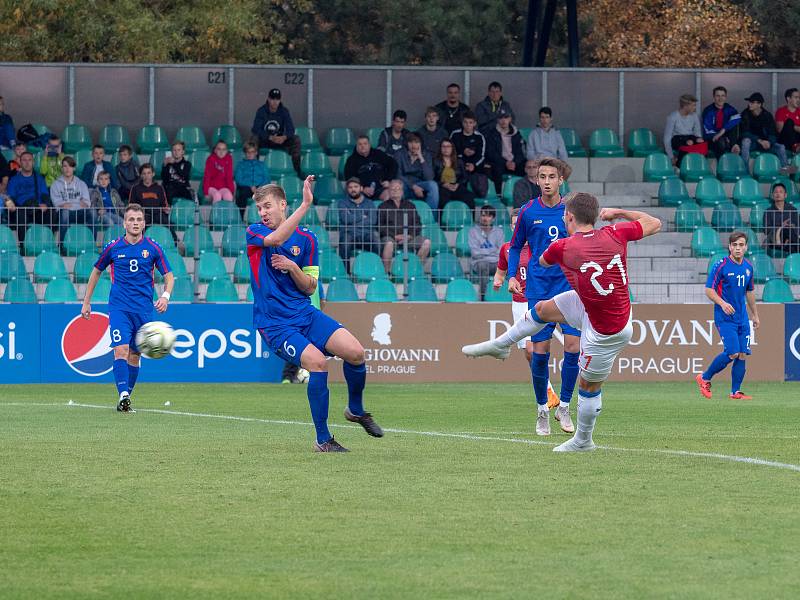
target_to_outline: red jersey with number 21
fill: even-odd
[[[556,240],[543,253],[544,260],[551,265],[559,264],[572,288],[576,291],[584,306],[592,327],[599,333],[606,335],[616,334],[626,326],[631,314],[626,258],[627,252],[627,242],[641,239],[643,235],[641,224],[635,221],[610,225],[584,233],[578,232],[567,238]]]
[[[528,266],[531,256],[530,246],[526,243],[521,250],[519,264],[517,272],[514,276],[520,283],[522,289],[520,294],[513,294],[511,299],[515,302],[522,302],[527,304],[528,301],[525,294]],[[498,270],[508,271],[508,258],[511,242],[507,242],[501,246],[498,261]]]

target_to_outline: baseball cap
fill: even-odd
[[[758,102],[763,104],[764,102],[764,98],[762,94],[758,92],[753,92],[749,97],[745,98],[746,101],[751,102]]]
[[[281,93],[280,89],[276,88],[272,88],[268,93],[268,98],[271,99],[281,99]]]
[[[497,112],[497,118],[508,117],[512,116],[511,115],[505,108],[500,108]]]
[[[352,182],[362,185],[360,178],[356,177],[351,177],[346,180],[346,184],[348,184]]]

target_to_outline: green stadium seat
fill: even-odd
[[[423,226],[427,226],[435,223],[436,221],[434,217],[433,212],[429,205],[423,200],[412,200],[412,202],[415,206],[418,214],[420,218],[420,221]]]
[[[377,254],[370,252],[361,252],[355,257],[351,273],[354,281],[358,283],[365,283],[377,279],[386,279],[387,275],[382,260]]]
[[[170,215],[170,222],[177,231],[184,231],[194,224],[195,216],[195,203],[191,199],[175,198],[172,203]]]
[[[210,149],[203,147],[199,147],[189,151],[187,149],[187,159],[191,162],[192,167],[190,175],[190,179],[194,181],[202,181],[206,162],[211,153]]]
[[[305,153],[308,152],[315,152],[323,150],[322,149],[316,129],[305,126],[299,126],[295,128],[295,134],[299,137],[301,144],[301,151]]]
[[[226,142],[230,151],[235,152],[241,150],[243,145],[243,139],[241,134],[235,126],[229,125],[220,125],[214,129],[211,139],[212,144],[216,144],[217,141],[222,140]]]
[[[93,160],[91,148],[82,148],[74,152],[73,157],[76,163],[76,176],[80,175],[84,166]]]
[[[735,183],[733,190],[733,203],[739,206],[753,206],[757,204],[764,204],[766,201],[761,192],[759,183],[748,176],[744,176]]]
[[[656,152],[647,154],[643,166],[643,179],[647,182],[656,182],[675,177],[675,171],[670,159],[666,154],[659,152]]]
[[[793,253],[785,258],[783,270],[783,276],[790,282],[794,284],[800,283],[800,253]]]
[[[456,236],[454,248],[457,257],[469,257],[471,254],[471,249],[469,245],[469,235],[470,227],[464,227]]]
[[[72,225],[66,230],[62,244],[62,252],[68,256],[76,256],[83,253],[92,252],[96,249],[95,239],[94,235],[89,227],[85,225]]]
[[[149,225],[145,231],[145,236],[151,239],[161,246],[162,249],[167,250],[176,248],[174,239],[170,231],[166,226],[160,225]]]
[[[160,178],[160,174],[166,157],[171,154],[171,150],[168,148],[158,148],[153,150],[148,161],[154,169],[156,178]]]
[[[171,297],[171,302],[193,302],[195,298],[194,288],[194,284],[191,278],[187,276],[182,277],[176,277]]]
[[[736,206],[731,203],[726,201],[715,206],[711,218],[711,224],[717,231],[732,231],[741,227],[743,224],[739,210]]]
[[[131,145],[131,140],[127,128],[121,125],[113,124],[107,124],[102,129],[99,136],[98,143],[103,146],[107,154],[112,154],[116,153],[119,147],[123,145]]]
[[[563,197],[570,193],[571,191],[568,181],[564,180],[562,183],[559,187],[559,194]]]
[[[330,248],[326,248],[319,253],[320,273],[320,278],[323,282],[328,283],[334,279],[347,278],[347,271],[343,261],[337,252]]]
[[[71,282],[67,279],[52,279],[47,285],[45,289],[44,298],[44,303],[56,303],[77,302],[77,297],[76,290]]]
[[[342,153],[340,157],[339,162],[337,169],[337,178],[342,181],[346,179],[344,173],[347,159],[351,156],[352,152],[350,148]]]
[[[34,256],[44,252],[57,252],[57,245],[52,230],[48,227],[40,225],[31,225],[26,229],[25,240],[23,246],[25,256]]]
[[[210,232],[205,226],[201,225],[191,227],[184,232],[183,241],[185,249],[184,255],[189,257],[201,254],[205,252],[214,250],[214,243]]]
[[[530,135],[533,130],[533,128],[529,127],[519,127],[520,134],[522,138],[526,143],[528,139],[529,139]]]
[[[20,255],[15,251],[0,251],[0,282],[7,282],[15,278],[27,277],[27,273],[24,261]]]
[[[753,279],[755,283],[764,283],[774,279],[778,278],[772,259],[767,254],[758,254],[748,257],[753,266],[754,274]]]
[[[359,298],[354,284],[348,278],[338,278],[331,281],[325,289],[325,298],[327,302],[358,302]]]
[[[693,256],[706,257],[718,252],[722,252],[725,250],[720,241],[717,231],[710,227],[699,227],[694,231],[691,242]]]
[[[654,153],[658,153],[662,152],[655,134],[652,130],[645,128],[639,128],[630,132],[628,142],[628,155],[634,157],[646,157]]]
[[[769,303],[791,303],[795,301],[791,288],[787,282],[781,279],[772,279],[766,283],[763,289],[762,302]]]
[[[24,276],[10,278],[6,286],[3,298],[3,302],[14,303],[37,303],[37,299],[34,287],[28,278]]]
[[[422,235],[431,241],[431,246],[430,253],[432,257],[440,253],[449,252],[449,245],[446,237],[444,233],[437,224],[433,223],[432,224],[423,226]]]
[[[753,177],[761,183],[770,183],[776,180],[780,174],[780,163],[776,155],[769,153],[762,153],[755,158],[753,168]]]
[[[494,289],[492,279],[489,279],[486,284],[484,297],[484,301],[488,302],[511,303],[513,299],[511,293],[509,292],[505,283],[497,290]]]
[[[333,127],[326,132],[325,141],[325,145],[328,155],[341,156],[347,151],[352,149],[356,142],[356,138],[352,129],[344,127]]]
[[[380,135],[384,128],[382,127],[374,127],[366,130],[366,134],[369,139],[372,148],[377,148],[378,146]]]
[[[36,131],[39,135],[42,135],[46,133],[53,133],[51,129],[46,125],[41,123],[33,123],[32,125]]]
[[[749,177],[748,169],[740,155],[732,153],[725,153],[718,159],[716,171],[717,178],[722,182],[727,183],[736,182],[745,177]]]
[[[213,303],[222,303],[239,302],[239,297],[238,292],[235,286],[227,275],[224,274],[210,281],[206,293],[206,302]]]
[[[102,234],[102,246],[105,247],[109,243],[114,240],[125,235],[125,231],[122,225],[112,225],[104,230]]]
[[[709,164],[705,156],[695,153],[688,153],[682,159],[680,165],[680,177],[683,181],[690,182],[697,182],[703,179],[713,177]]]
[[[752,228],[757,231],[763,231],[764,227],[763,224],[764,214],[769,205],[765,203],[763,204],[755,204],[750,210],[749,223]]]
[[[409,281],[408,285],[407,298],[408,302],[439,302],[435,289],[430,281],[424,277],[420,277]]]
[[[501,197],[504,204],[508,206],[513,206],[514,199],[513,196],[513,190],[516,182],[523,178],[522,177],[516,176],[512,176],[503,182],[502,187],[502,192]]]
[[[271,150],[266,154],[265,163],[270,174],[273,179],[274,180],[284,174],[294,174],[295,172],[291,161],[291,157],[285,152],[281,150]]]
[[[676,210],[675,215],[675,226],[677,231],[682,232],[689,232],[693,231],[699,227],[708,226],[703,210],[699,206],[692,202],[687,202],[679,205]]]
[[[304,182],[293,173],[287,174],[283,174],[278,178],[277,183],[284,191],[288,201],[298,201],[302,199],[302,193]],[[316,181],[314,192],[316,197],[316,186],[320,183]]]
[[[198,281],[202,283],[206,283],[218,278],[227,277],[227,270],[223,260],[215,251],[206,251],[200,257],[197,266],[197,273]]]
[[[326,211],[324,219],[324,224],[327,230],[332,231],[337,231],[339,228],[339,211],[337,206],[330,206]]]
[[[12,230],[5,225],[0,224],[0,252],[5,251],[12,251],[16,253],[18,252],[18,245],[16,237]]]
[[[178,129],[174,139],[176,141],[182,141],[185,143],[187,154],[196,149],[200,148],[205,149],[209,148],[206,138],[202,130],[199,126],[183,126]]]
[[[73,279],[75,283],[87,283],[98,257],[97,252],[86,252],[77,256],[73,266]]]
[[[250,263],[246,254],[239,254],[236,259],[233,270],[233,279],[234,283],[250,283]]]
[[[334,174],[327,155],[318,150],[304,153],[301,158],[301,170],[306,175],[313,175],[320,179],[325,178],[333,178]]]
[[[165,250],[165,257],[170,266],[172,272],[175,278],[188,276],[188,271],[185,262],[176,249],[172,249],[168,250]],[[156,277],[159,281],[164,278],[156,268],[155,271]]]
[[[59,254],[52,252],[43,252],[36,257],[33,270],[35,282],[44,282],[61,278],[65,279],[69,276],[64,262]]]
[[[590,154],[594,157],[624,157],[625,153],[621,145],[616,132],[609,128],[603,128],[592,131],[589,141]]]
[[[460,261],[455,255],[448,252],[444,252],[434,256],[431,267],[431,278],[433,283],[447,283],[452,280],[464,278],[464,273]]]
[[[64,153],[71,155],[83,148],[91,148],[93,144],[91,133],[87,126],[79,124],[72,124],[65,127],[62,133],[61,137]]]
[[[396,282],[402,282],[406,276],[409,280],[417,278],[424,277],[424,267],[422,262],[416,254],[411,252],[407,253],[401,251],[396,254],[393,259],[391,265],[391,278]]]
[[[473,224],[473,217],[472,212],[464,202],[458,201],[450,201],[445,205],[441,215],[441,226],[443,230],[448,231],[460,230]]]
[[[711,177],[702,179],[697,183],[695,197],[700,206],[707,206],[709,207],[728,202],[723,185],[715,178]]]
[[[92,303],[108,303],[112,285],[110,278],[100,278],[97,283],[92,296]]]
[[[221,245],[221,252],[222,256],[229,257],[237,256],[244,253],[246,249],[246,229],[244,225],[240,224],[235,224],[228,227],[223,234]]]
[[[386,279],[378,279],[370,282],[367,287],[366,291],[365,300],[368,302],[397,302],[397,295],[395,285],[390,281]]]
[[[146,125],[139,130],[136,140],[136,146],[139,153],[149,155],[153,154],[154,150],[158,149],[169,150],[170,146],[167,134],[163,128],[157,125]]]
[[[259,215],[257,206],[254,204],[248,204],[245,214],[245,220],[246,224],[260,223],[261,219]]]
[[[314,192],[315,204],[322,206],[331,205],[340,199],[344,196],[344,192],[342,184],[334,177],[324,177],[315,181]]]
[[[662,180],[658,190],[659,206],[666,207],[672,207],[679,206],[684,203],[690,203],[695,204],[689,195],[684,182],[680,179],[674,177]]]
[[[560,132],[564,141],[569,157],[586,157],[587,153],[582,144],[579,137],[574,129],[570,128],[559,128],[559,132]]]
[[[241,225],[241,214],[238,207],[234,202],[228,201],[219,201],[212,206],[210,218],[210,223],[212,231],[221,231],[236,225]]]
[[[478,302],[479,298],[474,286],[471,282],[465,279],[456,279],[448,282],[445,294],[445,302],[451,303]]]

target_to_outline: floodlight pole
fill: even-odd
[[[538,42],[535,61],[533,55],[533,47],[537,34],[538,14],[540,10],[540,0],[528,0],[528,13],[523,44],[523,67],[544,67],[548,48],[550,35],[557,7],[557,0],[548,0],[545,6],[541,30],[538,34]],[[568,59],[569,67],[579,67],[579,46],[577,12],[577,0],[566,0],[568,40]]]
[[[527,17],[525,34],[523,46],[523,67],[529,67],[533,66],[533,49],[536,32],[539,9],[539,0],[528,0],[528,17]]]

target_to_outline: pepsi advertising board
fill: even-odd
[[[40,349],[41,311],[39,305],[22,304],[14,306],[0,305],[0,383],[32,383],[41,381],[41,354]]]
[[[787,381],[800,381],[800,304],[786,304],[785,309],[786,347],[785,350],[785,377]]]

